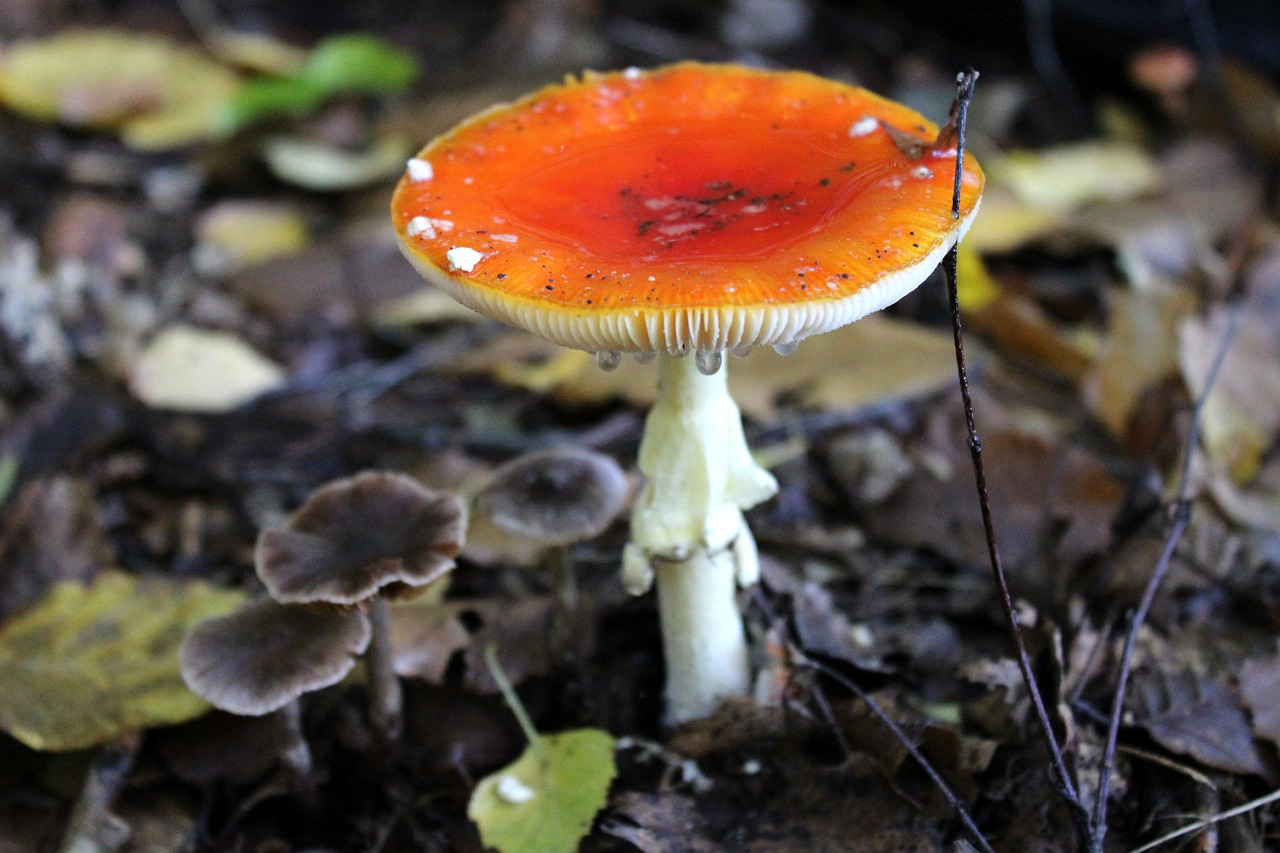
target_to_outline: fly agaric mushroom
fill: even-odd
[[[466,517],[464,504],[455,495],[431,491],[406,475],[384,472],[368,472],[327,484],[315,492],[283,525],[261,531],[255,550],[256,572],[273,599],[284,604],[362,605],[367,609],[372,633],[366,660],[369,673],[370,715],[376,727],[390,740],[398,737],[402,700],[390,645],[387,597],[404,597],[416,594],[451,570],[465,535]]]
[[[762,344],[788,350],[803,338],[844,325],[896,301],[921,282],[968,227],[978,206],[984,175],[971,157],[965,161],[959,218],[951,216],[955,144],[935,144],[936,127],[914,111],[858,88],[802,73],[683,63],[645,72],[588,73],[477,115],[428,144],[413,160],[392,197],[392,218],[406,255],[429,281],[476,310],[570,347],[594,351],[603,368],[616,365],[623,351],[659,360],[659,395],[646,423],[638,464],[648,478],[632,520],[632,540],[624,555],[624,577],[632,591],[643,590],[656,573],[668,673],[668,719],[675,723],[707,714],[722,697],[745,693],[750,679],[734,584],[755,581],[758,559],[741,512],[774,495],[776,481],[753,462],[721,368],[724,350],[739,354]]]

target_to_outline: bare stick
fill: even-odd
[[[1084,128],[1090,124],[1089,114],[1062,61],[1055,42],[1051,3],[1047,0],[1023,0],[1027,42],[1033,65],[1048,90],[1067,119],[1079,127]]]
[[[1092,853],[1101,853],[1107,830],[1106,820],[1111,778],[1133,652],[1138,635],[1171,564],[1172,558],[1189,523],[1191,512],[1191,466],[1198,443],[1203,406],[1216,380],[1238,326],[1242,303],[1238,298],[1230,308],[1227,325],[1199,395],[1193,403],[1186,441],[1182,458],[1178,494],[1170,508],[1172,521],[1162,551],[1130,623],[1123,648],[1111,710],[1093,815],[1093,824],[1089,848]],[[1234,260],[1241,262],[1242,256]]]
[[[1215,814],[1173,831],[1129,852],[1130,853],[1145,853],[1164,843],[1210,827],[1224,820],[1244,814],[1270,804],[1280,799],[1280,788],[1261,797],[1226,811]]]
[[[112,811],[113,804],[123,788],[128,774],[133,766],[141,741],[138,735],[127,735],[118,742],[106,744],[98,749],[91,762],[81,791],[70,816],[59,849],[59,853],[71,853],[119,849],[129,837],[130,827]]]
[[[957,243],[946,256],[942,265],[946,274],[959,382],[966,424],[969,447],[990,563],[999,593],[1006,624],[1014,642],[1017,663],[1045,741],[1049,748],[1058,790],[1071,807],[1075,820],[1087,838],[1090,833],[1088,814],[1077,793],[1052,726],[1028,656],[1001,559],[993,524],[983,463],[981,439],[976,429],[963,349],[963,338],[957,286]],[[954,125],[956,158],[952,213],[954,219],[959,216],[967,111],[978,73],[969,68],[957,77],[957,94],[950,123],[939,136],[949,135],[948,128]]]
[[[986,853],[995,853],[965,807],[937,771],[896,723],[862,688],[835,669],[805,655],[798,649],[793,647],[790,652],[793,661],[798,665],[809,667],[829,677],[858,697],[909,753],[934,784],[953,809],[980,849]],[[814,688],[815,697],[821,697],[821,705],[825,715],[831,717],[830,708],[816,684]],[[839,735],[843,740],[843,731]]]

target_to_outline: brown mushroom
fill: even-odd
[[[526,453],[499,467],[476,498],[476,509],[502,531],[551,545],[550,563],[557,610],[552,626],[551,647],[562,657],[572,656],[572,622],[579,604],[577,581],[570,563],[569,545],[600,535],[622,508],[629,492],[625,473],[613,458],[586,448],[564,447]]]
[[[366,661],[369,673],[370,714],[375,726],[391,741],[399,736],[402,700],[400,686],[394,671],[386,598],[416,594],[450,570],[465,537],[466,515],[464,504],[453,494],[433,492],[406,475],[384,472],[368,472],[327,484],[315,492],[283,525],[261,531],[254,554],[257,573],[274,600],[297,604],[361,605],[367,609],[372,634]]]
[[[369,645],[371,633],[369,621],[360,611],[331,608],[311,609],[279,604],[269,598],[247,603],[226,616],[203,621],[192,628],[181,643],[179,659],[182,675],[191,691],[219,709],[243,716],[262,716],[280,711],[284,740],[281,758],[292,774],[297,788],[307,800],[314,797],[311,752],[303,735],[299,696],[339,683],[355,667],[356,659]]]

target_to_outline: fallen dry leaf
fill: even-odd
[[[1062,221],[1061,213],[1024,201],[1007,188],[989,185],[984,193],[980,215],[976,217],[964,240],[964,244],[981,253],[1002,253],[1009,252],[1053,234]]]
[[[1280,654],[1247,659],[1240,669],[1238,677],[1241,695],[1249,710],[1254,735],[1280,747]]]
[[[31,748],[58,751],[78,749],[112,740],[149,727],[183,722],[200,715],[209,707],[187,689],[179,673],[178,648],[185,632],[198,621],[228,612],[244,599],[240,592],[215,589],[202,582],[184,583],[112,572],[102,574],[89,586],[68,582],[56,586],[41,600],[9,621],[0,632],[0,726]]]
[[[877,313],[845,327],[805,340],[791,356],[781,356],[769,348],[756,348],[746,359],[726,359],[731,393],[745,415],[769,422],[777,417],[780,398],[785,396],[801,407],[826,410],[852,409],[891,399],[903,399],[933,393],[954,380],[954,357],[950,335]],[[527,333],[513,332],[460,359],[453,367],[462,373],[489,373],[502,381],[540,392],[549,392],[560,402],[575,405],[596,405],[617,397],[642,408],[652,404],[656,389],[656,365],[642,365],[627,357],[615,371],[600,371],[590,354],[555,346]]]
[[[111,553],[99,516],[92,489],[86,481],[67,475],[29,482],[18,492],[0,520],[0,621],[34,601],[52,584],[61,581],[88,581],[110,563]]]
[[[1128,434],[1134,409],[1144,392],[1178,370],[1176,339],[1178,326],[1194,310],[1194,298],[1188,290],[1165,287],[1151,287],[1117,292],[1111,300],[1107,331],[1098,356],[1084,378],[1081,393],[1088,408],[1116,438],[1124,440]]]
[[[140,400],[150,406],[187,412],[218,413],[230,411],[284,384],[285,374],[281,367],[261,355],[234,335],[177,324],[164,329],[147,346],[131,369],[129,379],[130,391]]]
[[[305,219],[297,209],[286,204],[255,200],[238,199],[222,201],[205,211],[196,225],[197,242],[192,261],[206,274],[222,275],[249,265],[297,252],[304,248],[308,240],[308,229]]]
[[[300,138],[276,137],[267,141],[263,149],[263,156],[272,172],[280,179],[305,189],[316,191],[338,191],[364,186],[394,177],[403,170],[405,161],[414,147],[405,137],[390,135],[377,140],[365,150],[355,152],[327,144]]]
[[[1239,694],[1230,685],[1187,670],[1161,671],[1144,669],[1134,673],[1131,701],[1138,725],[1163,746],[1173,752],[1189,756],[1210,767],[1228,772],[1260,775],[1265,772],[1263,760],[1253,740],[1253,734]]]
[[[394,603],[390,608],[390,631],[395,671],[399,676],[419,678],[432,683],[441,683],[454,654],[466,648],[471,642],[471,635],[459,617],[460,609],[450,604],[441,604],[430,589],[422,598]]]
[[[1202,410],[1202,442],[1208,456],[1228,473],[1236,483],[1247,483],[1257,472],[1264,454],[1280,432],[1280,338],[1276,332],[1280,325],[1280,310],[1266,311],[1260,301],[1252,299],[1243,306],[1239,322],[1220,370]],[[1192,318],[1185,319],[1179,329],[1179,360],[1184,378],[1193,395],[1202,394],[1212,364],[1230,325],[1230,308],[1215,309],[1206,319]]]
[[[966,313],[966,322],[969,328],[980,333],[1012,358],[1064,376],[1077,382],[1089,367],[1090,355],[1079,343],[1065,335],[1040,307],[1028,297],[1005,291],[997,298]]]
[[[1003,155],[989,156],[985,162],[988,173],[995,182],[1010,189],[1018,198],[1035,207],[1054,212],[1069,211],[1097,201],[1116,201],[1140,196],[1157,190],[1161,184],[1161,174],[1157,163],[1145,149],[1130,143],[1096,140],[1031,151],[1017,151]]]
[[[88,128],[119,129],[123,141],[132,148],[151,150],[171,148],[212,138],[216,117],[242,82],[233,71],[211,60],[198,50],[175,43],[159,35],[130,33],[108,29],[84,29],[64,32],[46,39],[25,41],[12,45],[0,58],[0,102],[32,118]]]
[[[1023,566],[1023,584],[1050,582],[1055,590],[1062,582],[1061,566],[1073,565],[1082,557],[1100,552],[1107,547],[1109,524],[1123,493],[1101,462],[1079,447],[1058,444],[1018,425],[1008,414],[1004,425],[997,423],[999,406],[986,394],[979,393],[975,405],[988,419],[982,434],[986,473],[1002,555],[1006,564]],[[958,404],[953,401],[930,416],[933,422],[919,445],[909,450],[918,458],[931,460],[929,465],[920,465],[887,499],[864,510],[865,522],[871,539],[926,549],[963,564],[986,566],[988,556]],[[1051,553],[1043,577],[1034,577],[1032,558]]]

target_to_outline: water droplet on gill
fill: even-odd
[[[638,351],[633,354],[635,361],[640,364],[648,364],[654,361],[657,355],[656,351]]]
[[[721,368],[723,361],[723,351],[719,350],[699,350],[695,357],[697,369],[703,374],[708,376],[716,374]]]
[[[595,353],[598,366],[605,371],[611,371],[616,369],[621,363],[621,353],[617,351],[599,351]]]
[[[752,349],[752,345],[740,345],[742,346],[733,347],[730,351],[731,355],[737,358],[744,358],[748,356]]]
[[[689,351],[688,346],[682,346],[675,349],[668,349],[668,355],[677,358],[683,358],[687,356]]]
[[[788,342],[775,344],[773,347],[778,354],[784,356],[788,356],[792,354],[798,349],[799,343],[798,341],[790,341]]]

